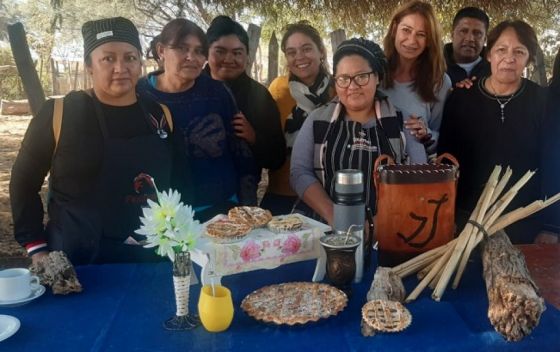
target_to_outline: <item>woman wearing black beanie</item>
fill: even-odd
[[[82,26],[85,68],[92,81],[93,89],[71,92],[62,99],[53,99],[44,103],[40,111],[31,121],[12,170],[10,185],[10,195],[13,213],[15,238],[26,249],[33,262],[39,261],[50,251],[64,251],[74,265],[80,264],[158,260],[158,255],[136,244],[143,238],[133,233],[139,226],[139,215],[148,198],[154,197],[154,188],[134,181],[140,173],[151,174],[163,190],[169,187],[171,168],[172,150],[168,136],[172,130],[171,119],[166,117],[161,106],[153,101],[137,97],[135,87],[141,73],[141,47],[136,27],[128,19],[118,17],[87,22]],[[43,207],[39,191],[49,172],[48,223],[43,227]]]

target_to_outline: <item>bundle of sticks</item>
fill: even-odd
[[[459,236],[445,245],[435,248],[393,268],[391,270],[402,278],[418,272],[419,284],[406,298],[406,302],[410,302],[416,299],[419,295],[428,285],[433,289],[432,298],[437,301],[441,299],[454,273],[456,273],[451,287],[457,288],[464,272],[468,260],[473,250],[485,237],[490,236],[506,227],[547,207],[560,199],[560,193],[546,200],[538,200],[524,207],[519,208],[504,215],[502,214],[521,188],[531,179],[535,172],[529,171],[508,190],[504,190],[512,175],[512,170],[508,167],[502,175],[502,166],[496,166],[488,180],[474,210],[471,215],[469,220]]]

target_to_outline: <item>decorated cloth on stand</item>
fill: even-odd
[[[253,230],[244,238],[238,242],[223,244],[216,244],[207,236],[202,237],[198,247],[210,254],[213,259],[214,271],[222,276],[259,269],[270,268],[275,268],[281,265],[316,258],[320,255],[320,246],[318,238],[323,235],[322,229],[315,227],[308,223],[304,223],[301,229],[297,231],[284,233],[275,233],[265,228],[258,228]],[[209,222],[225,217],[225,215],[218,215]]]

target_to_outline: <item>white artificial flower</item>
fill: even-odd
[[[143,216],[140,217],[141,225],[139,229],[135,231],[138,234],[146,236],[146,243],[145,248],[152,248],[157,247],[156,252],[161,256],[167,255],[173,262],[175,257],[175,251],[187,251],[193,249],[199,236],[202,232],[203,227],[198,220],[194,220],[194,212],[191,206],[185,205],[180,201],[181,195],[176,191],[169,190],[168,192],[156,192],[158,199],[157,203],[148,199],[148,207],[143,209]]]

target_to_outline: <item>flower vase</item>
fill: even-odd
[[[189,251],[175,253],[175,258],[173,262],[173,279],[176,304],[176,315],[164,322],[164,327],[169,330],[189,330],[201,324],[198,316],[189,313],[189,309],[188,305],[189,301],[190,279],[191,271],[191,261]]]

